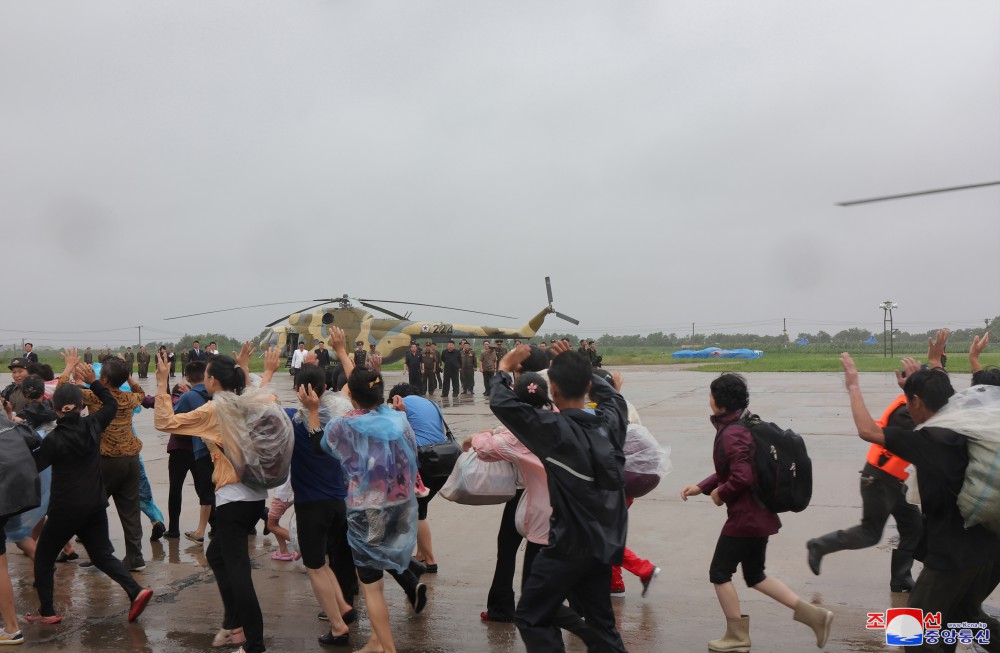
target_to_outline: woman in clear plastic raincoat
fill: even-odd
[[[414,486],[417,477],[415,436],[404,414],[383,405],[384,384],[381,375],[371,370],[355,368],[349,371],[347,390],[354,409],[341,418],[333,418],[322,431],[319,427],[318,400],[309,388],[301,388],[300,399],[310,412],[310,428],[313,441],[324,451],[339,460],[346,476],[348,537],[372,626],[371,639],[363,650],[395,652],[384,595],[383,572],[388,571],[403,588],[415,612],[421,612],[426,603],[426,588],[408,568],[417,537],[417,507]],[[348,356],[344,365],[353,367]]]

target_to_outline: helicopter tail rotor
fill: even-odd
[[[575,325],[579,325],[580,321],[574,318],[554,310],[553,305],[553,298],[550,277],[545,277],[546,288],[548,300],[548,307],[553,314],[562,319]]]

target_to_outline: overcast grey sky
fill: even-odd
[[[837,201],[1000,179],[1000,4],[983,0],[964,2],[423,2],[50,2],[33,0],[0,4],[0,210],[6,254],[7,293],[0,319],[0,342],[128,341],[130,332],[64,336],[40,331],[99,330],[142,324],[144,340],[209,331],[249,337],[294,305],[164,323],[168,316],[231,306],[348,295],[453,305],[519,316],[517,321],[486,319],[500,327],[523,323],[545,304],[543,276],[552,275],[557,309],[581,319],[580,335],[690,330],[779,333],[785,316],[792,332],[881,326],[880,301],[898,301],[897,323],[906,330],[973,326],[1000,313],[1000,186],[843,209]],[[419,308],[413,317],[475,324],[479,317]],[[542,331],[570,326],[551,317]]]

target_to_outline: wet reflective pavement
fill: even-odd
[[[629,547],[664,570],[644,600],[638,579],[625,572],[626,596],[612,600],[625,644],[631,653],[705,652],[707,640],[722,636],[725,624],[706,571],[726,513],[702,496],[683,503],[677,494],[684,485],[700,481],[711,472],[711,435],[707,394],[713,374],[649,366],[623,368],[625,396],[636,405],[644,423],[663,444],[670,446],[673,471],[653,493],[636,501],[630,511]],[[822,576],[813,576],[806,565],[805,540],[859,522],[861,513],[857,478],[868,446],[854,435],[840,374],[765,373],[749,375],[753,411],[804,436],[814,464],[815,487],[811,507],[802,513],[782,515],[784,527],[769,543],[767,573],[783,580],[803,598],[831,609],[836,615],[827,651],[860,652],[902,650],[885,647],[881,631],[865,631],[866,613],[905,605],[906,596],[889,594],[889,540],[897,534],[891,520],[879,546],[825,557]],[[56,606],[65,621],[56,627],[21,624],[28,642],[20,650],[117,652],[136,651],[172,652],[209,650],[222,618],[219,596],[201,547],[183,538],[143,544],[147,567],[135,577],[157,593],[137,623],[126,623],[127,600],[123,592],[100,572],[71,563],[56,565]],[[439,498],[430,503],[430,517],[440,574],[423,576],[429,587],[429,606],[421,616],[412,614],[399,587],[390,582],[385,587],[400,652],[524,652],[514,625],[480,623],[495,561],[495,537],[502,506],[464,507]],[[324,651],[316,640],[327,624],[316,619],[318,609],[301,563],[271,561],[274,537],[249,537],[256,586],[263,610],[269,652]],[[817,651],[811,631],[791,619],[791,611],[746,587],[739,576],[735,579],[745,613],[750,614],[754,653]],[[168,487],[166,437],[152,429],[152,411],[144,411],[135,421],[144,445],[143,456],[158,507],[165,512]],[[474,397],[437,398],[457,438],[495,425],[478,375]],[[20,614],[37,608],[29,561],[10,543],[7,555]],[[878,414],[899,391],[892,376],[886,374],[864,374],[861,382],[871,410]],[[197,499],[188,479],[180,530],[191,530],[196,524]],[[362,608],[360,622],[353,626],[352,649],[361,648],[370,631]],[[280,373],[275,379],[284,405],[294,405],[289,376]],[[123,551],[120,526],[113,508],[110,514],[112,539],[119,553]],[[567,651],[585,652],[580,642],[567,635]],[[385,374],[389,385],[403,380],[400,372]],[[955,387],[966,387],[969,378],[955,374]],[[1000,592],[989,598],[988,606],[1000,605]]]

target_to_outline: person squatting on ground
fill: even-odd
[[[384,589],[383,572],[388,571],[404,589],[415,612],[420,613],[426,605],[426,588],[408,568],[417,535],[417,510],[414,484],[416,480],[416,444],[414,435],[404,415],[383,405],[384,384],[381,376],[368,369],[355,368],[349,372],[346,390],[354,408],[343,416],[332,418],[324,430],[319,427],[318,402],[307,388],[310,435],[316,447],[338,459],[348,481],[346,505],[347,509],[348,537],[364,596],[372,631],[370,639],[360,651],[395,653]]]
[[[872,443],[869,449],[864,467],[861,472],[861,493],[863,512],[861,524],[847,529],[832,532],[807,542],[808,564],[814,574],[819,575],[823,556],[837,551],[867,548],[880,543],[887,519],[891,514],[896,521],[900,539],[898,547],[892,551],[890,566],[890,591],[895,592],[910,592],[913,586],[911,571],[915,552],[922,535],[922,519],[919,508],[906,500],[908,474],[906,470],[910,463],[878,444]],[[877,423],[880,428],[892,427],[911,431],[915,425],[907,410],[905,393],[891,403]],[[897,373],[900,387],[905,383],[905,377]]]
[[[396,384],[389,393],[389,400],[392,408],[405,412],[409,424],[415,435],[418,452],[421,447],[446,441],[446,427],[441,409],[437,404],[418,395],[418,390],[408,384]],[[429,503],[447,481],[448,476],[425,476],[421,471],[421,478],[428,491],[426,495],[417,497],[418,515],[418,524],[417,547],[414,557],[418,573],[438,573],[438,567],[433,550],[431,529],[427,519]]]
[[[131,603],[128,620],[133,621],[142,613],[153,594],[152,590],[142,588],[116,557],[109,537],[107,513],[108,499],[102,479],[100,445],[102,437],[120,409],[114,395],[95,375],[90,365],[75,364],[74,373],[81,382],[89,384],[99,408],[83,418],[80,413],[88,404],[82,388],[67,382],[56,390],[53,400],[57,417],[57,425],[43,440],[36,454],[37,470],[53,467],[48,515],[36,547],[34,567],[35,584],[40,603],[39,610],[25,617],[29,623],[57,624],[63,619],[55,610],[53,599],[55,561],[64,544],[75,535],[79,537],[94,565],[120,585],[126,592]],[[76,358],[74,349],[66,357],[68,361]]]
[[[941,365],[940,358],[947,340],[947,330],[941,330],[932,343],[928,358],[929,369],[922,369],[913,359],[904,359],[906,378],[903,388],[910,415],[918,428],[879,427],[868,411],[861,391],[856,366],[848,353],[842,353],[841,357],[852,414],[858,434],[863,440],[881,445],[894,454],[909,460],[916,467],[924,531],[923,540],[916,556],[924,565],[910,594],[908,605],[926,612],[940,612],[942,624],[961,622],[986,622],[994,636],[985,650],[1000,650],[1000,642],[994,638],[1000,631],[1000,622],[983,612],[982,603],[996,586],[1000,539],[981,525],[966,528],[956,500],[964,482],[969,459],[965,436],[950,429],[937,427],[919,428],[947,404],[954,391],[948,375]],[[955,651],[955,645],[942,642],[936,645],[924,644],[917,651]]]
[[[213,641],[213,646],[244,644],[240,650],[249,653],[265,653],[262,613],[251,575],[251,567],[246,538],[263,514],[267,491],[250,487],[241,482],[233,465],[223,452],[222,434],[217,406],[221,393],[244,394],[249,376],[248,366],[253,347],[247,341],[237,359],[215,354],[208,360],[205,373],[205,390],[214,399],[188,413],[175,414],[168,390],[168,364],[164,356],[158,356],[156,373],[157,387],[154,422],[155,429],[172,434],[199,437],[208,443],[215,469],[213,479],[216,485],[215,534],[206,551],[206,558],[215,576],[224,607],[223,625]],[[271,357],[269,366],[265,368],[262,385],[267,383],[276,370],[276,357]]]
[[[745,653],[750,650],[749,616],[741,613],[740,600],[731,579],[738,565],[742,566],[743,576],[748,586],[794,610],[794,619],[813,629],[818,648],[824,648],[829,635],[834,613],[804,601],[780,580],[764,575],[768,537],[779,532],[781,524],[778,516],[759,504],[753,494],[754,468],[752,463],[755,447],[752,435],[740,421],[747,412],[749,401],[748,389],[744,377],[733,373],[724,373],[710,384],[709,402],[712,412],[711,421],[716,430],[713,446],[713,460],[716,472],[698,484],[685,487],[681,492],[682,500],[701,494],[709,494],[716,506],[726,505],[728,517],[718,540],[710,568],[710,578],[727,621],[726,633],[722,638],[708,642],[709,651]]]
[[[490,405],[495,416],[545,465],[553,514],[548,545],[535,556],[515,612],[515,622],[529,653],[565,651],[557,616],[565,599],[584,620],[598,642],[587,649],[597,651],[626,651],[615,622],[609,592],[611,565],[622,563],[627,523],[624,491],[623,448],[626,429],[626,406],[623,398],[603,380],[592,375],[589,361],[560,344],[548,372],[552,400],[560,412],[540,409],[519,399],[513,390],[513,374],[531,354],[531,348],[522,344],[503,357],[491,386]],[[588,393],[597,406],[596,414],[584,411]]]

